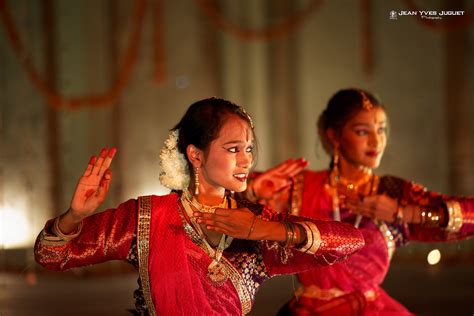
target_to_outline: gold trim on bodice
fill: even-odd
[[[252,298],[250,293],[246,286],[244,281],[241,275],[237,269],[222,255],[221,262],[224,268],[223,272],[226,276],[232,283],[239,297],[241,303],[242,315],[250,313],[252,306]],[[187,221],[184,215],[185,211],[179,201],[178,204],[178,209],[179,215],[183,223],[183,227],[185,231],[192,241],[208,255],[212,260],[212,254],[210,254],[208,249],[204,243],[202,239],[192,226]]]
[[[149,246],[149,242],[151,218],[151,213],[152,205],[151,196],[143,196],[138,198],[139,208],[138,215],[137,244],[139,267],[139,273],[141,281],[143,293],[149,314],[152,316],[156,315],[155,307],[152,300],[148,268]]]

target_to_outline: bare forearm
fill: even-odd
[[[254,237],[258,240],[266,240],[282,242],[286,242],[288,238],[287,233],[287,229],[286,225],[282,222],[274,221],[265,221],[259,218],[256,219],[254,233],[255,233]],[[294,233],[296,234],[295,243],[297,245],[301,243],[305,240],[305,237],[299,224],[294,223]]]
[[[68,209],[65,213],[60,216],[59,222],[58,226],[62,233],[65,234],[70,234],[76,231],[77,231],[78,228],[82,220],[83,219],[79,217],[74,215],[74,212],[70,209]]]

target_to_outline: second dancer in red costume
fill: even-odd
[[[386,294],[381,286],[389,267],[391,258],[396,248],[412,240],[428,242],[458,240],[472,235],[474,231],[474,199],[450,196],[428,191],[425,187],[397,177],[376,175],[371,171],[378,167],[387,143],[387,115],[381,103],[369,92],[357,89],[340,90],[333,96],[318,121],[319,135],[326,151],[332,156],[331,165],[328,170],[298,172],[298,166],[305,165],[305,160],[290,160],[254,178],[250,183],[247,192],[248,198],[272,205],[281,213],[327,220],[337,220],[359,227],[365,238],[365,247],[347,260],[327,267],[321,267],[297,274],[301,285],[294,298],[280,313],[295,315],[411,315],[407,309]]]

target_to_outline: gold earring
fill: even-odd
[[[333,172],[336,177],[339,175],[338,165],[339,161],[339,151],[337,147],[335,147],[333,151],[333,167],[332,165]]]
[[[333,158],[333,164],[337,166],[339,161],[339,151],[337,147],[334,149]]]
[[[199,193],[199,174],[198,176],[199,167],[196,167],[195,170],[195,195],[197,196]]]

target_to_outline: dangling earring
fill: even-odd
[[[199,167],[196,167],[195,170],[195,175],[194,173],[195,179],[195,195],[197,196],[199,193],[199,174],[198,176]]]
[[[339,151],[338,147],[335,147],[333,151],[333,165],[332,167],[334,175],[337,177],[339,176],[338,164],[339,162]]]

